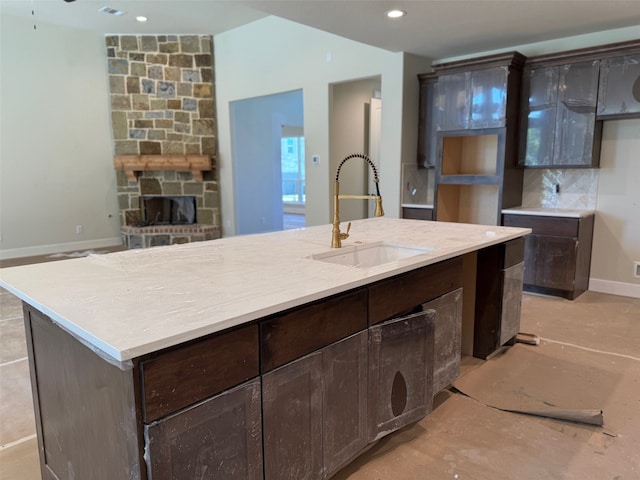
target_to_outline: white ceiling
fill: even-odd
[[[272,0],[80,0],[70,3],[60,0],[0,0],[0,14],[31,16],[37,28],[38,21],[94,30],[104,33],[199,33],[216,34],[254,21],[271,14],[358,41],[392,51],[404,51],[436,59],[480,52],[606,30],[640,25],[640,0]],[[384,18],[384,12],[392,7],[404,9],[408,15],[395,21]],[[119,17],[97,12],[104,5],[126,11],[126,15]],[[146,15],[150,20],[145,24],[135,22],[135,15]]]

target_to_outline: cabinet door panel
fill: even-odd
[[[529,106],[533,108],[544,107],[555,107],[557,100],[557,94],[559,71],[558,67],[546,67],[542,68],[529,69],[525,74],[525,87],[528,87],[529,94],[528,101]]]
[[[597,115],[620,115],[640,113],[640,54],[605,59],[601,59],[600,70],[600,76]]]
[[[526,129],[525,154],[523,164],[530,166],[537,166],[550,165],[553,161],[553,152],[555,135],[556,109],[559,71],[557,67],[535,68],[524,73],[524,91],[529,92],[528,101],[524,101],[523,110],[527,116],[524,125]]]
[[[458,289],[422,305],[423,310],[433,309],[436,313],[434,338],[433,394],[434,395],[452,383],[459,376],[460,370],[461,345],[462,309],[462,289]]]
[[[555,124],[557,115],[556,106],[529,110],[526,126],[526,151],[524,164],[528,166],[540,166],[551,165],[553,161],[555,135],[556,129]]]
[[[554,165],[562,166],[577,165],[591,165],[594,141],[596,103],[599,72],[599,61],[563,65],[560,70],[554,153]]]
[[[523,284],[535,285],[537,281],[537,259],[539,254],[538,251],[538,236],[532,234],[525,236],[524,263]]]
[[[441,129],[441,111],[438,107],[437,102],[437,78],[428,79],[421,80],[420,89],[419,133],[418,144],[418,164],[421,166],[429,166],[434,167],[436,164],[436,132]]]
[[[356,456],[367,445],[367,391],[368,337],[367,330],[329,346],[322,350],[323,364],[323,438],[324,478],[330,476]]]
[[[374,441],[425,416],[432,409],[433,385],[434,325],[435,313],[431,310],[393,320],[369,328],[369,440]]]
[[[471,72],[471,89],[472,93],[471,104],[471,123],[470,128],[474,129],[485,128],[495,128],[505,126],[506,120],[507,82],[509,71],[508,66],[498,67]]]
[[[293,479],[300,480],[321,478],[322,474],[322,352],[318,351],[263,375],[263,414],[265,479],[270,480],[284,480]]]
[[[470,114],[470,72],[460,72],[462,73],[449,74],[439,77],[437,85],[438,99],[438,105],[442,112],[442,130],[461,130],[469,128]]]
[[[536,250],[536,275],[534,285],[549,288],[572,291],[574,287],[577,241],[573,238],[531,235],[531,242],[532,248]]]
[[[262,479],[262,457],[260,395],[260,379],[255,379],[193,407],[180,412],[145,427],[145,433],[149,458],[148,471],[150,480],[162,480],[208,478],[240,479]]]
[[[513,337],[518,334],[520,327],[520,321],[524,268],[524,262],[520,263],[508,268],[503,271],[503,279],[502,308],[500,334],[500,345],[503,345]]]

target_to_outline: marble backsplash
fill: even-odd
[[[551,208],[585,210],[595,210],[597,195],[599,175],[599,169],[525,169],[522,202],[522,206],[526,208]],[[404,164],[402,175],[402,205],[432,205],[434,194],[434,169],[419,168],[412,164]],[[559,185],[557,194],[555,190],[555,185]]]
[[[433,205],[434,193],[434,170],[420,167],[415,164],[404,164],[402,167],[402,196],[401,201],[403,205]]]
[[[523,191],[522,206],[528,208],[553,208],[587,210],[596,210],[596,204],[599,174],[599,169],[525,169]],[[557,194],[554,185],[559,185]]]

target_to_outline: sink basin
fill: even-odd
[[[312,259],[325,262],[360,268],[370,268],[429,252],[434,248],[426,247],[407,246],[386,242],[372,242],[372,243],[353,245],[316,254],[310,255]]]

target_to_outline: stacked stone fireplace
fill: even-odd
[[[215,175],[216,133],[215,122],[213,40],[210,35],[108,35],[106,39],[111,106],[111,113],[121,230],[124,244],[127,248],[140,248],[215,239],[220,237],[219,190]],[[151,215],[148,206],[155,206]]]
[[[193,173],[186,171],[152,171],[142,171],[136,182],[130,182],[123,171],[118,171],[118,189],[121,217],[121,232],[125,248],[141,248],[216,239],[220,237],[218,196],[217,183],[213,179],[213,172],[204,172],[202,180],[194,179]],[[157,205],[159,200],[163,200],[165,214],[169,204],[174,216],[166,215],[159,218],[157,208],[151,207],[151,214],[145,207],[150,200]],[[194,201],[195,209],[191,222],[189,212],[181,211],[177,204],[183,203],[187,205],[189,201]],[[182,205],[182,209],[188,208]]]

